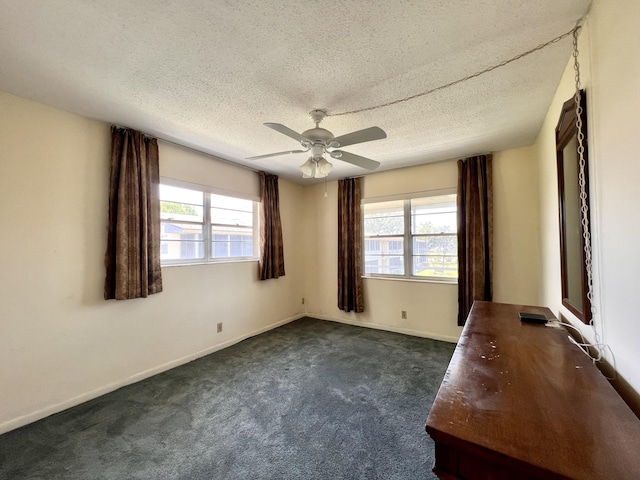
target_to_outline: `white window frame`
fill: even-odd
[[[191,183],[165,177],[160,177],[160,184],[170,186],[187,189],[201,193],[203,197],[203,222],[197,222],[179,219],[179,223],[202,225],[202,239],[204,251],[204,258],[184,259],[161,259],[161,267],[191,265],[259,261],[259,197],[204,185]],[[220,257],[213,257],[212,241],[211,206],[211,194],[252,201],[252,226],[253,256]],[[161,224],[167,221],[161,219]]]
[[[404,280],[447,283],[457,284],[458,277],[417,276],[413,274],[413,238],[426,236],[423,234],[413,234],[411,220],[411,200],[432,197],[451,195],[457,193],[456,188],[422,192],[364,199],[361,202],[362,211],[363,233],[363,243],[362,247],[363,257],[363,278],[380,278],[398,280]],[[365,216],[364,209],[364,204],[374,204],[394,201],[403,200],[403,205],[404,231],[403,236],[403,250],[404,274],[382,273],[366,273],[365,268],[366,251],[365,248],[367,240],[374,240],[379,238],[394,237],[402,236],[399,234],[394,234],[374,236],[364,236],[364,229]]]

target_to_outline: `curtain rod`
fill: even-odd
[[[151,134],[138,130],[141,133],[146,136],[151,138],[155,138],[161,141],[205,155],[223,163],[229,164],[235,166],[250,170],[258,174],[261,170],[256,169],[227,159],[221,158],[211,153],[203,151],[197,148],[182,144],[175,141],[164,138],[160,136]],[[125,128],[130,129],[132,128],[114,124],[111,125],[117,128]]]

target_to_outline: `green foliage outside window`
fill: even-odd
[[[186,205],[181,203],[173,202],[161,201],[161,212],[165,213],[169,213],[187,215],[198,215],[194,207],[190,205]]]

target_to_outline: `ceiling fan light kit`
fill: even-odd
[[[329,174],[333,167],[334,166],[323,157],[318,158],[310,157],[304,164],[299,167],[303,175],[303,178],[324,178]]]
[[[309,129],[300,134],[282,124],[274,123],[263,123],[268,127],[300,142],[304,150],[292,150],[251,157],[246,159],[260,159],[270,157],[311,151],[311,156],[300,168],[303,174],[303,178],[323,178],[327,176],[334,166],[323,157],[324,153],[336,159],[370,170],[377,168],[381,164],[371,159],[341,150],[334,150],[340,147],[386,138],[386,133],[380,127],[371,127],[344,135],[336,137],[329,131],[318,126],[327,115],[324,110],[316,109],[311,111],[309,115],[315,124],[315,128]]]

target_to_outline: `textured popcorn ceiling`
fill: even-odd
[[[568,31],[586,14],[592,0],[462,0],[328,1],[97,0],[0,0],[0,89],[77,114],[130,127],[236,162],[269,171],[302,183],[298,168],[309,155],[299,154],[246,162],[245,157],[298,148],[297,142],[263,126],[263,122],[279,122],[298,132],[314,127],[307,112],[319,107],[331,114],[377,105],[429,90],[506,60]],[[382,162],[379,171],[527,145],[534,141],[571,52],[571,37],[509,65],[438,93],[367,112],[326,118],[321,126],[339,135],[375,125],[385,129],[389,138],[344,149]],[[328,179],[361,174],[367,171],[333,159],[334,169]]]

